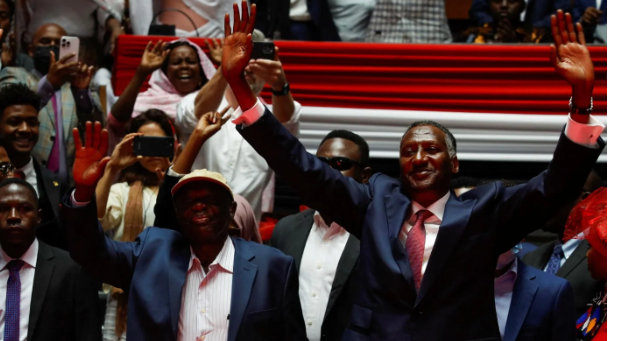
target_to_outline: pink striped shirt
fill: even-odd
[[[177,341],[199,341],[203,340],[216,341],[226,341],[228,337],[229,316],[231,303],[232,285],[235,250],[232,240],[228,237],[223,247],[213,262],[209,265],[207,275],[191,247],[191,257],[184,287],[183,287],[178,329]]]

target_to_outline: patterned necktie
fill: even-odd
[[[426,235],[426,230],[423,222],[433,214],[427,210],[421,210],[416,213],[417,220],[409,232],[408,231],[405,247],[413,275],[416,291],[419,291],[422,278],[422,267],[424,255]]]
[[[555,275],[556,273],[559,269],[561,265],[561,260],[564,256],[564,255],[561,243],[560,245],[556,245],[550,259],[549,260],[548,265],[546,271],[547,273]]]
[[[7,282],[6,301],[4,339],[6,341],[19,341],[20,337],[20,306],[21,284],[19,272],[24,264],[23,260],[13,260],[8,263],[7,267],[9,270],[9,278]]]

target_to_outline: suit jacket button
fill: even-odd
[[[54,141],[55,140],[55,136],[50,136],[50,141]]]

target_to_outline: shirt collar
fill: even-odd
[[[574,238],[567,241],[567,242],[562,245],[562,250],[564,254],[564,258],[567,260],[572,254],[575,250],[580,244],[583,240]]]
[[[28,249],[22,256],[17,258],[23,261],[31,267],[36,268],[37,257],[38,253],[39,245],[38,241],[35,237],[34,241]],[[7,255],[4,251],[0,245],[0,270],[4,270],[10,261],[14,259]]]
[[[215,266],[219,266],[228,272],[233,274],[233,266],[234,262],[235,248],[232,241],[230,237],[228,236],[221,250],[214,260],[209,266],[209,271]],[[201,262],[195,254],[191,246],[190,248],[191,254],[191,259],[189,263],[189,271],[195,264],[199,264],[201,267]]]
[[[514,261],[511,264],[508,270],[504,274],[499,277],[494,279],[495,288],[496,294],[503,293],[507,291],[512,291],[513,286],[516,280],[518,273],[518,259],[515,255]]]
[[[33,161],[32,156],[27,164],[20,168],[18,169],[21,170],[24,174],[27,179],[28,178],[34,175],[35,175],[34,167],[33,165]]]
[[[439,224],[443,219],[444,212],[445,210],[445,206],[451,194],[449,190],[444,196],[430,205],[426,208],[414,201],[412,201],[412,208],[411,217],[413,217],[418,211],[427,209],[426,210],[430,211],[433,215],[435,217],[439,220]],[[426,220],[430,221],[432,217]]]

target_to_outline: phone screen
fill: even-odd
[[[251,55],[251,59],[265,59],[274,60],[275,54],[275,46],[273,42],[253,42],[253,49]]]
[[[144,136],[135,136],[133,143],[133,154],[137,156],[167,157],[173,157],[174,153],[174,137]]]

